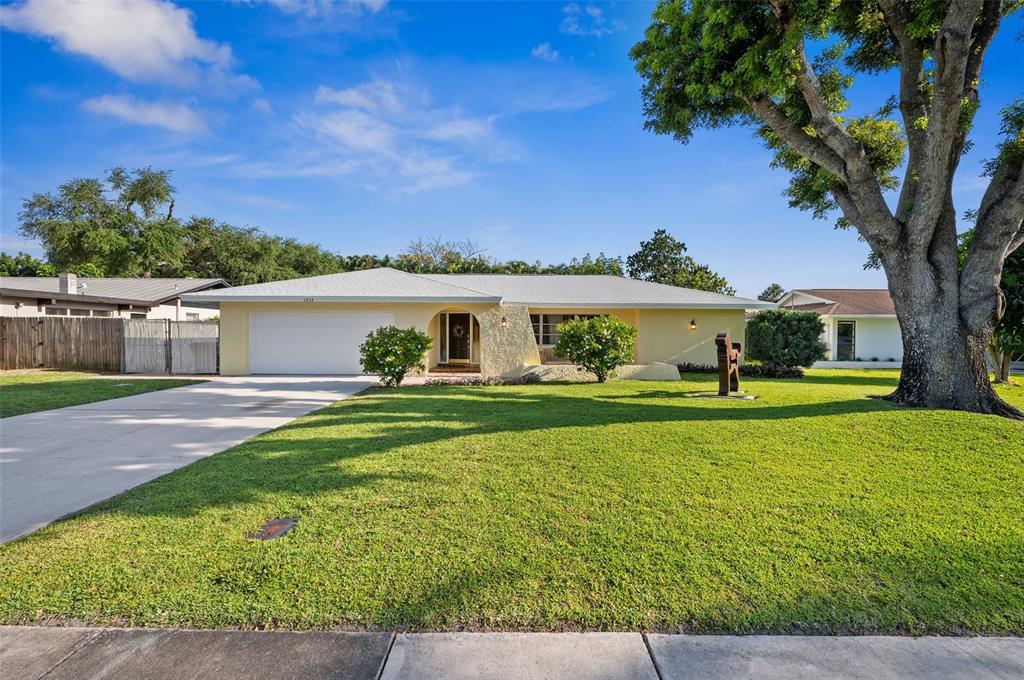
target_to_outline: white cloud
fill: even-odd
[[[393,152],[395,144],[395,131],[391,126],[361,111],[352,109],[343,109],[323,114],[304,114],[297,117],[297,122],[336,142],[349,149],[357,151],[366,151],[384,154]]]
[[[124,95],[104,95],[83,101],[82,107],[88,111],[102,115],[108,115],[133,124],[160,127],[177,133],[192,134],[204,132],[206,127],[201,117],[186,105],[143,101]]]
[[[218,87],[251,88],[256,84],[250,77],[233,73],[235,62],[230,46],[199,37],[194,29],[192,12],[163,0],[27,0],[19,4],[0,7],[0,24],[7,29],[47,38],[69,52],[91,58],[128,80],[170,82],[181,85],[195,84],[202,76]]]
[[[558,61],[561,55],[556,49],[555,51],[547,41],[538,45],[531,50],[531,54],[534,58],[553,63]]]
[[[347,13],[367,11],[371,13],[379,12],[388,4],[388,0],[267,0],[269,4],[288,14],[300,14],[309,18],[328,17],[338,13]]]
[[[319,86],[315,94],[315,102],[319,104],[337,104],[373,113],[381,111],[395,112],[401,109],[402,105],[394,83],[382,80],[375,80],[355,87],[338,90],[323,85]]]
[[[494,134],[493,125],[496,116],[487,116],[478,118],[471,118],[455,117],[440,123],[426,131],[425,136],[431,139],[446,141],[475,141],[487,138]]]
[[[238,195],[237,200],[246,204],[278,210],[292,211],[298,209],[295,204],[288,202],[261,195],[249,194],[251,195]]]
[[[575,3],[571,3],[563,7],[562,11],[564,16],[560,28],[562,32],[570,35],[581,36],[601,37],[625,29],[625,25],[619,20],[608,20],[601,8],[593,4],[582,5]]]
[[[252,106],[253,110],[263,114],[269,115],[273,113],[273,108],[268,99],[264,98],[259,98],[253,101]]]
[[[417,64],[402,63],[393,78],[381,76],[342,86],[324,83],[311,92],[305,106],[300,105],[287,126],[275,126],[275,141],[267,140],[274,157],[265,156],[232,165],[231,171],[250,178],[295,177],[336,177],[380,193],[399,194],[443,189],[464,185],[506,163],[520,161],[525,153],[518,142],[502,130],[502,122],[518,114],[572,110],[592,105],[609,97],[609,87],[569,71],[553,79],[547,65],[534,64],[524,69],[466,67],[460,63],[428,66],[431,74],[416,78]],[[471,88],[467,83],[494,83],[493,88]],[[419,83],[430,80],[430,90]]]

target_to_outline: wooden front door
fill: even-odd
[[[467,313],[449,313],[448,318],[448,362],[453,363],[470,363],[471,353],[472,332],[471,315]]]

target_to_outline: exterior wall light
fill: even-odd
[[[502,330],[503,329],[507,329],[508,325],[507,318],[504,316],[502,316],[500,322]]]
[[[689,330],[692,331],[696,331],[697,329],[697,324],[695,319],[691,319],[690,323],[689,324]]]

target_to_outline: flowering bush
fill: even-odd
[[[604,383],[616,368],[633,360],[636,329],[618,318],[611,316],[599,316],[591,318],[578,318],[559,325],[558,330],[560,336],[555,347],[555,354],[568,358],[581,369],[595,374],[599,383]]]
[[[366,340],[360,347],[361,366],[368,373],[375,373],[379,375],[380,383],[384,386],[398,386],[409,371],[425,368],[424,356],[432,344],[428,335],[414,328],[402,329],[392,325],[380,327],[368,334]]]

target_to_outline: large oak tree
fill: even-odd
[[[998,282],[1005,258],[1024,243],[1024,100],[1003,110],[1004,142],[994,151],[989,167],[990,183],[976,211],[975,234],[962,269],[958,267],[956,217],[951,185],[979,107],[984,55],[1003,20],[1022,3],[978,0],[781,0],[730,2],[715,0],[663,0],[653,12],[653,22],[631,54],[644,81],[643,94],[648,129],[687,141],[695,129],[752,123],[775,154],[774,166],[791,170],[790,203],[822,216],[841,209],[841,225],[855,227],[885,269],[905,344],[899,388],[888,398],[901,404],[968,410],[1024,418],[995,394],[988,377],[983,355],[1005,306]],[[844,93],[857,74],[874,74],[897,70],[899,92],[873,115],[847,117]],[[900,190],[893,210],[884,198],[885,190]],[[892,174],[904,165],[902,181]]]

